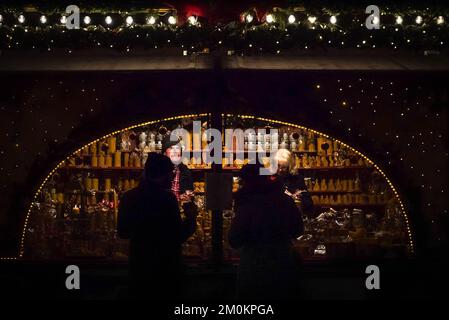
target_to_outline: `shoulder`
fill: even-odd
[[[121,198],[122,201],[127,200],[133,199],[139,196],[139,192],[138,188],[134,188],[129,190],[124,193],[123,194]]]
[[[188,167],[184,163],[180,163],[178,167],[179,167],[180,171],[187,172],[185,171],[189,171]]]
[[[280,197],[281,203],[281,204],[285,206],[290,207],[295,206],[296,208],[296,204],[292,197],[288,195],[283,192],[282,193]]]

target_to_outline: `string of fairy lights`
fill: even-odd
[[[230,53],[280,53],[286,50],[297,49],[305,50],[315,48],[348,48],[433,49],[440,50],[446,48],[449,41],[449,29],[446,11],[437,13],[435,9],[391,11],[387,8],[371,21],[380,27],[374,30],[367,29],[365,23],[368,15],[360,10],[309,10],[294,8],[274,8],[262,15],[255,9],[247,10],[230,23],[210,25],[205,17],[192,15],[185,17],[179,17],[175,9],[162,11],[157,9],[133,12],[119,11],[106,13],[96,10],[80,13],[80,25],[78,30],[70,30],[66,28],[68,17],[65,13],[57,12],[44,13],[36,11],[26,12],[5,9],[0,12],[0,49],[44,49],[50,51],[55,48],[65,48],[69,49],[99,47],[127,50],[140,47],[155,49],[165,47],[187,49],[192,52],[225,48]]]

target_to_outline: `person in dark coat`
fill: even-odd
[[[183,204],[186,218],[182,221],[177,200],[170,189],[173,176],[173,165],[169,158],[160,154],[150,153],[146,162],[143,178],[137,188],[128,191],[121,198],[118,211],[118,234],[121,238],[130,239],[130,254],[129,258],[130,286],[131,297],[139,298],[150,297],[161,299],[174,298],[181,290],[181,277],[182,273],[181,252],[181,245],[195,232],[196,206],[190,202]]]
[[[178,141],[171,141],[169,134],[163,138],[162,143],[162,151],[165,155],[171,159],[174,165],[174,175],[171,188],[173,192],[178,200],[189,200],[193,195],[193,191],[194,189],[192,176],[189,169],[185,164],[181,162],[181,148]]]
[[[303,175],[298,170],[295,165],[292,153],[286,149],[279,149],[275,155],[275,159],[277,162],[277,172],[274,178],[282,184],[286,193],[294,198],[300,200],[300,207],[303,215],[313,217],[314,211],[313,201],[305,183]]]
[[[269,177],[259,175],[260,165],[250,165],[243,166],[240,175],[243,185],[236,197],[236,211],[229,233],[229,242],[232,247],[240,249],[240,263],[237,281],[237,298],[242,299],[296,299],[299,295],[299,274],[300,262],[297,254],[292,245],[292,240],[302,235],[304,228],[301,213],[290,196],[285,194],[281,184],[276,181],[271,181]]]

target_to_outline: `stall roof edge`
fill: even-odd
[[[193,70],[204,70],[213,69],[216,56],[208,55],[192,55],[188,56],[176,55],[156,55],[134,54],[130,55],[108,54],[101,55],[75,54],[71,55],[61,54],[22,54],[5,52],[0,59],[0,72],[41,71],[148,71]],[[315,70],[382,71],[386,70],[395,71],[449,71],[449,56],[443,55],[425,56],[421,54],[362,55],[340,54],[310,54],[306,55],[295,55],[275,56],[271,55],[251,56],[219,56],[223,69],[272,70]]]

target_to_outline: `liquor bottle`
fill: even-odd
[[[300,151],[301,152],[305,150],[305,139],[303,135],[301,133],[298,139],[298,151]]]
[[[342,185],[341,189],[344,193],[345,192],[348,190],[348,186],[347,179],[342,179],[341,182],[341,187]]]
[[[317,167],[321,167],[322,166],[321,162],[321,158],[318,156],[316,156],[316,161],[315,166]]]
[[[338,193],[337,198],[335,202],[336,205],[341,205],[342,203],[342,198],[340,193],[339,195]]]
[[[99,190],[99,181],[98,177],[97,177],[94,175],[92,175],[92,190],[97,191]]]
[[[304,168],[306,168],[310,167],[307,154],[303,154],[302,159],[302,164]]]
[[[336,181],[335,187],[335,191],[339,191],[338,192],[342,191],[342,186],[341,181],[342,180],[338,179]]]
[[[85,190],[89,191],[92,190],[92,177],[91,179],[89,172],[86,177],[84,179],[84,184]]]
[[[354,191],[358,191],[357,192],[361,191],[361,182],[359,178],[358,173],[354,182]]]
[[[103,168],[105,167],[105,158],[104,154],[99,154],[98,157],[98,167]]]
[[[320,191],[327,191],[327,184],[326,179],[322,179],[321,182],[320,187]]]
[[[111,179],[110,178],[106,178],[104,182],[104,191],[108,192],[111,191],[112,187]]]
[[[116,151],[114,154],[114,167],[119,168],[121,167],[121,151]]]
[[[115,136],[113,136],[108,138],[108,153],[110,154],[114,154],[116,151],[117,141]]]
[[[333,179],[331,179],[333,178],[329,179],[328,186],[328,191],[333,192],[335,191],[335,187]]]
[[[91,144],[90,147],[90,152],[92,156],[97,155],[97,143],[95,142]]]
[[[107,154],[109,155],[106,155],[105,163],[105,167],[109,168],[113,167],[112,155],[111,154]]]
[[[358,162],[358,166],[364,166],[365,164],[365,163],[362,157],[359,157]]]
[[[354,181],[352,179],[348,179],[348,190],[346,191],[351,192],[355,191],[354,190]]]
[[[324,155],[321,159],[321,163],[323,167],[328,167],[329,165],[329,164],[325,156]]]
[[[129,152],[125,152],[124,155],[124,159],[123,166],[127,168],[130,167],[130,154]]]
[[[290,150],[294,152],[295,151],[297,150],[297,146],[296,141],[292,140],[294,141],[291,141],[290,148]]]
[[[315,152],[316,150],[315,138],[314,137],[312,133],[309,133],[308,140],[307,138],[308,142],[308,151],[311,152]]]
[[[316,179],[314,184],[313,191],[316,192],[320,192],[320,186],[318,182],[318,179]]]

